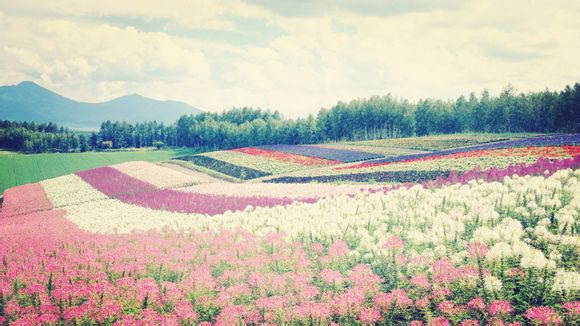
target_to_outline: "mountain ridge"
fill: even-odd
[[[107,101],[94,103],[77,101],[64,96],[31,81],[23,81],[16,85],[0,86],[0,120],[28,121],[39,122],[53,122],[74,129],[97,129],[103,121],[109,120],[114,121],[124,121],[131,123],[150,121],[154,120],[168,124],[175,122],[182,114],[195,114],[202,111],[184,102],[169,100],[157,100],[136,93],[124,95]]]

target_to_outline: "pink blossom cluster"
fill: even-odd
[[[52,208],[52,204],[46,195],[41,184],[36,183],[17,186],[4,191],[4,197],[1,211],[0,212],[0,218],[4,216],[6,217],[11,216],[26,214],[34,212],[47,210]]]
[[[262,237],[240,230],[225,230],[191,233],[171,231],[109,235],[86,233],[65,218],[66,211],[55,209],[0,218],[0,282],[1,322],[20,324],[167,324],[200,323],[220,325],[238,324],[333,323],[357,323],[371,325],[378,323],[410,323],[416,325],[478,325],[477,320],[484,317],[507,326],[514,318],[513,304],[505,300],[488,301],[478,296],[466,301],[462,293],[453,291],[477,276],[476,267],[470,264],[456,265],[446,258],[427,263],[431,268],[424,272],[402,274],[401,288],[388,289],[389,284],[383,275],[367,265],[351,258],[351,245],[340,239],[327,243],[288,242],[281,234],[272,232]],[[560,324],[564,317],[578,315],[578,301],[563,303],[564,311],[561,315],[550,307],[532,307],[524,315],[531,324]],[[421,321],[425,309],[431,309],[433,316],[428,323]],[[393,240],[394,248],[401,248],[399,240]]]
[[[6,193],[0,217],[0,324],[41,325],[108,324],[123,325],[144,324],[149,325],[326,324],[497,325],[544,325],[579,324],[580,302],[573,298],[546,296],[548,302],[529,303],[516,300],[500,291],[486,292],[483,280],[492,276],[502,283],[504,291],[535,282],[539,272],[483,259],[494,246],[481,240],[450,243],[465,253],[458,257],[422,253],[404,232],[382,237],[378,243],[380,253],[369,258],[353,237],[288,237],[279,230],[259,235],[240,229],[217,228],[206,231],[164,229],[124,234],[87,233],[66,218],[67,209],[55,209],[39,183],[9,189]],[[290,204],[296,200],[282,197],[240,196],[191,193],[159,188],[110,168],[101,168],[77,173],[91,186],[110,197],[129,203],[161,210],[207,214],[218,214],[230,210],[243,210],[249,206],[266,207]],[[474,171],[423,185],[427,187],[467,181],[477,178],[494,181],[513,174],[551,174],[558,170],[578,166],[578,158],[559,161],[541,160],[530,166],[518,166],[502,170]]]

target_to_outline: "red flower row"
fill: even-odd
[[[342,163],[338,161],[312,157],[294,154],[278,152],[274,151],[251,147],[248,147],[231,150],[231,151],[244,153],[250,155],[263,157],[285,162],[289,162],[303,165],[308,166],[323,166],[334,165]]]

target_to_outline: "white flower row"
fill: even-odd
[[[55,208],[69,206],[92,201],[105,199],[108,197],[101,192],[95,189],[90,185],[84,181],[78,176],[74,174],[67,175],[39,182]]]
[[[283,197],[298,198],[318,198],[336,196],[348,194],[356,194],[360,192],[362,188],[367,189],[378,189],[382,186],[367,186],[344,184],[320,184],[316,183],[300,184],[283,184],[261,183],[245,183],[241,184],[231,183],[221,183],[208,183],[177,189],[180,191],[219,195],[240,196],[244,197],[251,196],[257,196],[283,198]]]
[[[153,185],[160,188],[171,188],[188,186],[207,182],[202,178],[201,178],[148,162],[142,161],[134,161],[113,165],[111,167],[130,176]]]

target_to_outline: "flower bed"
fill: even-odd
[[[572,134],[568,135],[547,136],[495,142],[465,147],[442,150],[436,152],[405,155],[394,157],[388,157],[370,162],[376,164],[381,163],[385,163],[406,161],[414,159],[425,158],[435,156],[439,156],[466,152],[480,150],[503,149],[508,148],[525,147],[568,146],[580,146],[580,134]]]
[[[379,168],[406,167],[410,170],[382,171],[383,175],[404,176],[429,175],[428,181],[377,187],[291,184],[231,184],[198,185],[177,190],[129,176],[112,167],[95,169],[8,190],[0,221],[0,324],[183,324],[220,325],[243,324],[343,324],[366,325],[384,324],[437,325],[575,325],[580,323],[580,290],[578,222],[580,218],[580,159],[576,147],[544,148],[538,146],[507,151],[485,150],[451,154],[445,158],[425,158],[411,162],[387,164]],[[454,166],[487,166],[492,168],[459,171],[437,170],[435,166]],[[367,189],[353,193],[358,187]]]
[[[180,191],[219,195],[236,196],[261,196],[282,198],[286,197],[295,198],[318,198],[343,195],[348,194],[356,194],[363,189],[379,189],[383,187],[379,186],[367,186],[343,184],[341,185],[309,183],[305,184],[297,183],[280,183],[276,184],[268,183],[245,183],[241,184],[223,183],[208,183],[206,184],[177,189]]]
[[[41,185],[36,183],[17,186],[4,191],[4,196],[0,218],[24,214],[51,209],[52,205],[50,201],[47,197]]]
[[[158,190],[158,188],[151,184],[131,177],[111,167],[102,167],[94,169],[77,172],[76,174],[93,187],[107,196],[115,198],[124,195],[129,195],[148,192],[154,192]]]
[[[308,323],[331,324],[458,324],[471,325],[475,323],[577,324],[579,315],[577,296],[579,274],[576,270],[578,238],[571,224],[579,218],[580,172],[565,168],[549,176],[505,177],[498,182],[469,182],[439,187],[402,187],[395,190],[329,198],[310,204],[296,204],[229,213],[213,217],[157,211],[109,199],[73,205],[64,210],[52,210],[0,219],[0,293],[3,323],[38,324],[137,324],[211,323],[216,324]],[[86,230],[113,233],[99,234],[82,231],[77,225]]]
[[[269,197],[247,196],[243,197],[182,192],[166,189],[160,191],[125,194],[115,197],[124,202],[144,207],[160,210],[164,210],[174,212],[203,214],[206,215],[213,215],[222,214],[228,211],[241,211],[249,207],[269,207],[292,204],[295,200],[287,197]],[[309,202],[316,199],[305,198],[297,201]]]
[[[113,165],[111,167],[116,169],[125,174],[153,185],[159,188],[173,188],[193,185],[206,182],[203,178],[199,178],[188,174],[183,173],[148,162],[142,161],[135,161],[133,162],[129,162]]]
[[[404,175],[409,174],[409,171],[419,171],[428,179],[429,171],[454,171],[463,172],[478,169],[485,170],[495,168],[504,169],[508,167],[520,164],[532,164],[543,158],[554,160],[577,157],[580,146],[548,146],[546,147],[525,147],[509,149],[477,150],[444,155],[415,158],[404,161],[388,162],[378,162],[373,161],[338,167],[329,167],[297,172],[288,175],[288,177],[299,178],[296,182],[305,182],[310,179],[338,181],[342,179],[347,180],[362,180],[375,179],[396,181],[396,176],[400,173]],[[357,173],[363,176],[356,177]],[[386,175],[381,177],[382,172]],[[291,182],[289,178],[286,182]]]
[[[410,158],[405,160],[394,159],[390,161],[374,161],[356,164],[345,167],[336,168],[336,170],[369,168],[395,164],[410,166],[408,163],[433,161],[436,160],[450,160],[473,159],[478,159],[485,158],[486,163],[496,158],[508,158],[512,159],[525,158],[530,158],[536,160],[540,158],[551,158],[555,159],[572,157],[580,155],[580,146],[547,146],[545,147],[527,147],[500,149],[476,150],[470,150],[448,154],[439,152],[439,155],[434,155]]]
[[[103,200],[108,198],[107,195],[102,192],[97,190],[87,183],[83,181],[80,177],[74,174],[73,174],[42,181],[40,183],[51,203],[53,207],[64,207],[97,200]]]
[[[313,157],[342,162],[352,162],[366,160],[381,157],[383,156],[379,154],[359,151],[345,150],[304,145],[265,145],[258,148],[279,152],[295,154]]]
[[[86,182],[99,191],[112,198],[117,199],[123,202],[158,210],[164,210],[174,212],[203,214],[212,215],[221,214],[227,211],[243,210],[249,206],[256,207],[268,207],[291,204],[295,200],[287,197],[281,198],[271,197],[249,196],[244,197],[182,192],[171,189],[161,189],[120,172],[110,167],[104,167],[76,173]],[[309,202],[314,199],[305,198],[299,200]]]
[[[237,152],[243,153],[255,156],[270,158],[281,161],[294,163],[306,166],[322,166],[333,165],[342,163],[338,161],[330,160],[314,157],[286,153],[269,150],[262,149],[260,148],[249,147],[245,148],[241,148],[232,150],[232,151]]]
[[[206,153],[199,155],[211,158],[231,164],[263,172],[272,174],[285,173],[304,169],[304,165],[291,162],[282,161],[275,159],[259,156],[250,155],[239,151],[219,151],[215,152]]]
[[[279,177],[266,180],[264,182],[273,183],[306,183],[317,182],[321,183],[342,182],[352,182],[365,183],[370,182],[393,183],[402,183],[411,182],[415,183],[427,180],[433,180],[439,177],[446,177],[450,174],[450,170],[420,171],[410,170],[408,171],[396,171],[374,172],[367,173],[345,174],[311,176],[293,176]]]
[[[335,143],[323,144],[309,145],[312,146],[344,150],[357,151],[361,151],[378,154],[387,157],[404,155],[415,154],[424,152],[425,151],[402,148],[390,147],[376,146],[364,145],[363,146],[364,142],[359,143]]]
[[[176,159],[186,161],[192,162],[192,163],[227,175],[243,180],[248,180],[271,175],[271,173],[261,171],[245,167],[232,164],[212,158],[205,156],[197,155],[189,156],[176,158]]]
[[[332,174],[309,176],[292,176],[273,178],[264,181],[271,183],[298,183],[321,182],[363,182],[410,183],[426,182],[432,180],[450,177],[459,180],[470,180],[481,176],[494,175],[510,176],[514,174],[523,175],[540,174],[547,170],[552,171],[568,168],[577,168],[580,164],[580,155],[573,158],[553,161],[541,158],[534,161],[534,158],[528,159],[528,163],[510,158],[506,160],[461,161],[453,160],[438,160],[429,165],[416,165],[408,163],[395,166],[389,166],[393,171],[382,170],[376,172],[360,173]],[[397,168],[407,169],[409,170],[397,170]],[[455,178],[460,175],[464,178]]]
[[[354,142],[347,142],[347,144],[377,147],[379,148],[384,147],[404,148],[429,151],[438,151],[448,149],[502,141],[519,139],[527,137],[527,135],[523,136],[513,135],[515,134],[498,135],[492,134],[488,135],[484,134],[451,134],[449,135],[438,135],[403,138],[392,138]]]

